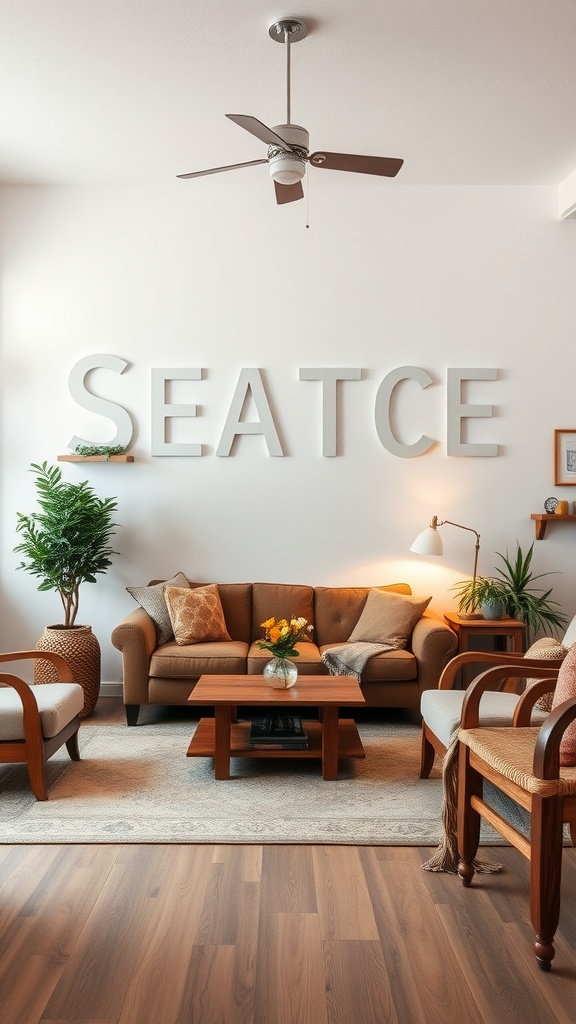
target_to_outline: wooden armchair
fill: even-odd
[[[466,695],[462,712],[462,727],[459,734],[458,796],[458,847],[460,858],[458,872],[465,886],[469,886],[475,873],[473,862],[478,848],[481,817],[485,820],[530,861],[530,895],[531,917],[536,936],[534,950],[539,967],[548,971],[555,954],[553,942],[560,911],[560,889],[564,823],[569,823],[572,842],[576,844],[576,767],[560,767],[559,747],[563,732],[576,717],[576,698],[566,701],[549,714],[540,728],[528,725],[535,700],[549,689],[549,680],[542,680],[530,687],[518,703],[512,727],[494,728],[478,728],[480,701],[485,690],[506,678],[510,672],[510,665],[487,670],[471,684]],[[489,780],[530,814],[530,838],[526,838],[483,799],[483,779]]]
[[[55,653],[43,651],[23,651],[0,654],[0,663],[37,659],[51,661],[58,670],[59,682],[32,686],[16,675],[0,672],[0,763],[26,763],[32,789],[37,800],[46,800],[45,763],[64,742],[72,759],[79,761],[78,732],[84,700],[82,687],[72,681],[72,673],[65,659]]]
[[[482,664],[486,666],[499,666],[504,663],[512,665],[520,664],[524,671],[519,674],[521,678],[541,675],[540,670],[551,671],[551,680],[547,691],[554,690],[557,671],[561,664],[561,660],[547,660],[526,658],[523,654],[470,651],[456,656],[447,664],[441,675],[437,689],[425,690],[421,697],[422,731],[420,778],[429,778],[436,755],[443,758],[459,730],[466,690],[454,689],[456,677],[462,668],[469,664]],[[509,674],[506,678],[500,677],[497,692],[485,693],[480,711],[480,725],[501,726],[511,725],[520,697],[518,690],[520,679]],[[537,709],[533,713],[532,724],[542,724],[548,713]]]

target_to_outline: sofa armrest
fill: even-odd
[[[157,646],[156,628],[154,622],[142,608],[137,608],[122,620],[114,629],[111,636],[112,644],[122,652],[123,668],[123,691],[124,703],[138,705],[148,703],[149,676],[150,659]]]
[[[411,648],[418,664],[418,682],[420,693],[427,689],[437,688],[440,676],[445,665],[454,653],[458,645],[458,639],[454,631],[438,616],[434,612],[426,611],[414,628],[412,636]]]

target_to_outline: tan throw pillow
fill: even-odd
[[[410,596],[377,589],[370,589],[364,608],[356,625],[349,638],[350,643],[360,641],[381,644],[388,644],[394,648],[400,649],[406,646],[414,627],[431,601],[431,597]]]
[[[551,660],[564,659],[569,649],[556,639],[548,637],[544,637],[536,641],[528,650],[524,656],[527,658],[547,660]],[[551,691],[545,694],[539,698],[535,705],[537,709],[550,712],[552,705],[554,686],[552,686]],[[526,688],[542,680],[537,678],[526,678]]]
[[[176,642],[179,646],[203,642],[231,640],[227,630],[217,584],[188,589],[166,586],[164,593]]]
[[[552,710],[566,701],[576,697],[576,645],[572,645],[560,668],[552,703]],[[576,766],[576,721],[573,721],[566,729],[561,739],[560,746],[560,766]]]
[[[181,571],[169,580],[149,586],[133,587],[127,587],[126,589],[154,621],[155,625],[158,645],[162,645],[172,639],[173,635],[172,626],[165,599],[164,592],[166,586],[170,586],[184,588],[189,586],[187,578]]]

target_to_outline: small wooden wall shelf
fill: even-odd
[[[561,515],[551,514],[535,514],[531,514],[531,519],[535,521],[535,529],[536,539],[540,540],[545,538],[547,523],[551,521],[558,522],[576,522],[576,515],[574,514]]]
[[[111,455],[107,457],[103,455],[97,455],[85,456],[70,454],[60,455],[57,457],[57,461],[66,462],[120,462],[125,463],[130,462],[134,462],[134,456],[126,454],[118,455]]]

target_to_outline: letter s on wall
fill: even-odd
[[[72,368],[69,378],[69,387],[72,398],[83,408],[111,419],[116,427],[116,435],[107,443],[128,448],[133,436],[133,425],[130,415],[122,406],[94,395],[85,388],[85,379],[92,370],[99,368],[109,369],[121,374],[129,364],[118,356],[97,354],[85,357],[77,362]],[[78,445],[91,445],[95,441],[73,436],[68,444],[69,450],[75,450]]]

